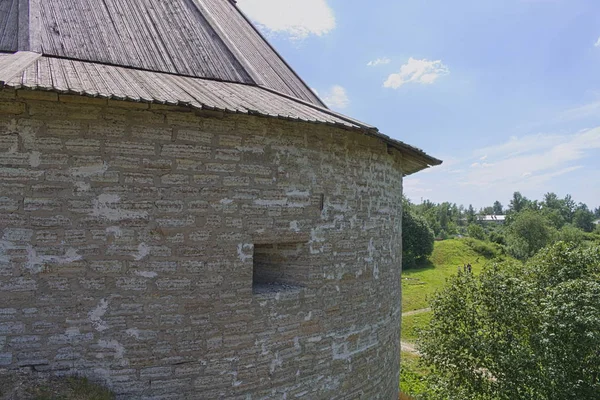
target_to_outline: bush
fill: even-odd
[[[499,245],[504,245],[506,244],[506,240],[504,235],[501,233],[496,231],[492,231],[489,236],[489,239],[490,241]]]
[[[21,371],[13,372],[5,370],[0,370],[0,399],[46,400],[114,400],[115,396],[107,389],[90,382],[85,378],[74,377],[58,378],[38,378],[25,371]]]
[[[586,238],[586,234],[579,229],[571,225],[565,225],[559,232],[558,239],[563,241],[577,244],[581,244]]]
[[[551,400],[600,399],[600,312],[600,246],[586,248],[560,242],[541,251],[525,265],[515,262],[493,265],[478,275],[458,273],[432,302],[433,315],[428,328],[420,336],[419,348],[425,363],[435,372],[429,376],[427,400],[471,399],[486,400],[521,399]]]
[[[477,253],[487,258],[493,258],[498,257],[501,253],[497,246],[491,243],[473,239],[469,238],[463,239],[467,245]]]
[[[486,240],[486,235],[484,230],[480,225],[474,224],[470,224],[467,229],[467,232],[470,237],[475,239],[482,240]]]

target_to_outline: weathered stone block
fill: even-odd
[[[392,398],[397,387],[399,320],[399,280],[401,165],[377,140],[349,130],[224,113],[181,112],[181,108],[91,99],[78,111],[77,96],[60,96],[60,102],[32,101],[34,113],[0,117],[0,325],[0,366],[31,367],[54,374],[78,372],[107,383],[123,398],[239,398],[284,395],[318,399],[339,397],[340,386],[314,385],[323,375],[341,381],[344,393],[366,393],[364,399]],[[257,244],[273,246],[272,263],[295,284],[260,287],[253,279]],[[299,242],[304,250],[291,262],[282,263]],[[383,393],[363,384],[368,374],[374,386],[388,388]]]

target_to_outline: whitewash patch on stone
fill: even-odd
[[[137,250],[138,250],[136,254],[133,255],[135,260],[139,261],[147,257],[150,253],[150,248],[144,243],[140,243],[138,246]]]
[[[27,261],[26,266],[31,272],[36,273],[42,272],[45,266],[50,265],[62,265],[69,264],[82,259],[83,257],[79,254],[75,248],[68,248],[63,256],[47,255],[39,255],[37,251],[33,246],[29,245],[27,248]]]
[[[253,253],[254,245],[252,244],[246,244],[240,243],[237,248],[237,251],[238,257],[240,261],[245,262],[248,260],[253,258]]]
[[[97,217],[101,217],[113,222],[129,219],[146,218],[149,214],[144,211],[134,211],[121,209],[117,207],[118,204],[121,200],[118,195],[110,194],[103,194],[94,199],[91,215]]]
[[[107,330],[109,328],[107,323],[101,319],[106,313],[108,309],[109,304],[106,299],[101,299],[97,307],[91,311],[88,315],[90,321],[95,329],[100,332]]]

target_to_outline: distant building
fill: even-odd
[[[476,219],[480,222],[487,223],[494,223],[503,224],[505,221],[506,216],[502,215],[478,215]]]

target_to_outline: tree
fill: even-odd
[[[528,206],[529,202],[530,201],[519,192],[514,192],[513,197],[509,204],[509,209],[513,212],[517,213],[523,210]]]
[[[493,214],[496,215],[503,215],[503,208],[502,204],[498,201],[495,201],[493,205]]]
[[[549,400],[600,399],[600,271],[600,246],[583,249],[561,242],[542,251],[524,266],[514,262],[490,266],[479,276],[459,272],[432,302],[433,315],[429,326],[420,336],[419,348],[425,363],[432,368],[427,399],[438,400],[463,399],[489,400],[528,399]]]
[[[595,229],[594,222],[594,215],[588,208],[586,204],[580,203],[573,215],[573,224],[580,229],[586,232],[591,232]]]
[[[551,243],[554,233],[550,223],[547,219],[537,212],[529,210],[525,210],[517,214],[511,221],[508,227],[507,242],[509,252],[516,258],[524,260],[534,255],[537,251]]]
[[[490,206],[479,209],[481,210],[480,211],[480,215],[493,215],[494,211],[494,208]]]
[[[470,203],[467,212],[467,222],[470,224],[476,221],[476,214],[474,209],[472,205]]]
[[[544,207],[555,210],[560,210],[562,207],[563,203],[558,197],[555,193],[549,192],[544,195],[543,206]]]
[[[486,239],[486,235],[484,230],[480,225],[474,224],[470,224],[467,229],[467,234],[468,232],[469,237],[481,240],[485,240]]]
[[[434,233],[429,227],[425,219],[419,216],[412,214],[409,210],[405,209],[403,211],[402,237],[403,251],[403,260],[402,262],[403,268],[410,268],[416,266],[417,262],[423,261],[433,252],[434,240]]]
[[[542,215],[550,221],[553,226],[557,229],[561,229],[565,224],[565,221],[563,215],[561,214],[561,210],[557,209],[543,208],[541,212]]]
[[[563,216],[566,222],[568,223],[572,223],[573,221],[573,215],[576,209],[576,204],[575,202],[570,195],[566,195],[563,201]]]
[[[583,231],[571,225],[566,225],[559,231],[558,236],[559,240],[566,242],[577,244],[581,244],[585,239],[585,235]]]

